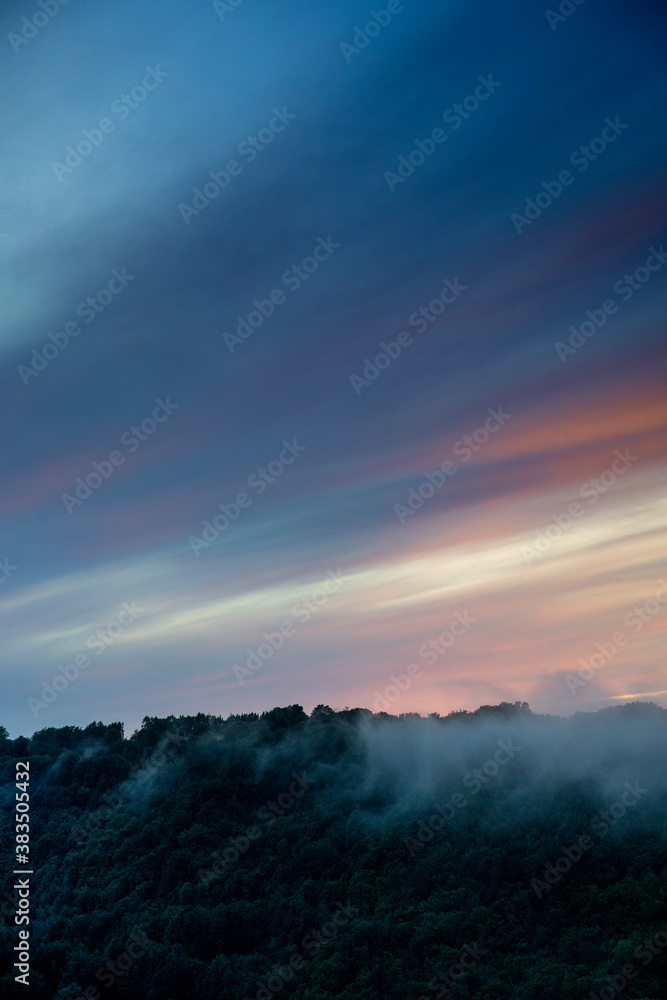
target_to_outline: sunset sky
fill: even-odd
[[[667,260],[663,57],[666,17],[658,4],[585,3],[555,20],[538,4],[432,0],[377,5],[329,0],[65,4],[42,25],[41,6],[23,1],[6,3],[1,14],[5,101],[1,200],[3,465],[0,618],[2,626],[2,719],[13,736],[52,726],[123,720],[129,733],[147,715],[250,712],[293,703],[441,713],[502,701],[528,701],[534,711],[568,715],[639,698],[667,706],[667,425],[665,328]],[[406,675],[400,695],[391,675]]]

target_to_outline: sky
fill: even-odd
[[[2,718],[13,736],[47,727],[122,720],[131,732],[146,715],[259,712],[291,703],[439,714],[502,701],[527,701],[534,711],[566,715],[642,699],[666,706],[667,549],[665,351],[664,10],[655,2],[486,5],[474,0],[397,0],[372,8],[363,0],[256,0],[99,4],[7,2],[0,16],[4,101],[0,202],[1,359],[3,485],[0,590]]]

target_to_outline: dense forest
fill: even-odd
[[[82,997],[178,1000],[290,997],[300,1000],[416,1000],[439,997],[493,1000],[667,999],[667,712],[653,705],[633,704],[565,719],[534,715],[524,702],[425,718],[319,706],[309,716],[297,705],[249,715],[149,718],[127,739],[120,723],[46,729],[12,740],[0,726],[3,880],[0,932],[3,965],[0,996],[21,995],[10,957],[18,943],[14,805],[17,762],[29,763],[31,879],[29,996],[35,1000],[77,1000]]]

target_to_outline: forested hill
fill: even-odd
[[[146,718],[140,730],[126,740],[121,723],[47,729],[12,741],[0,727],[3,877],[0,996],[26,995],[33,1000],[74,1000],[79,997],[160,1000],[231,1000],[278,997],[308,1000],[415,1000],[445,996],[449,1000],[562,1000],[667,998],[667,712],[653,705],[635,704],[565,719],[535,715],[518,702],[429,719],[317,707],[309,717],[296,704],[260,715]],[[30,988],[14,984],[15,911],[15,762],[29,762],[31,826]]]

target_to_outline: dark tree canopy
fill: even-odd
[[[31,1000],[78,1000],[87,988],[105,999],[196,1000],[281,997],[299,1000],[414,1000],[446,996],[447,1000],[583,1000],[621,983],[623,1000],[667,1000],[666,786],[667,712],[650,705],[632,705],[566,720],[532,714],[525,702],[424,718],[318,705],[309,717],[299,705],[233,716],[145,717],[139,730],[126,739],[120,723],[48,728],[13,741],[0,726],[3,854],[6,893],[12,894],[15,761],[30,761],[31,849],[35,864],[30,930]],[[18,938],[11,905],[0,923],[2,953],[9,956]],[[16,996],[12,973],[7,967],[0,982],[0,996]]]

